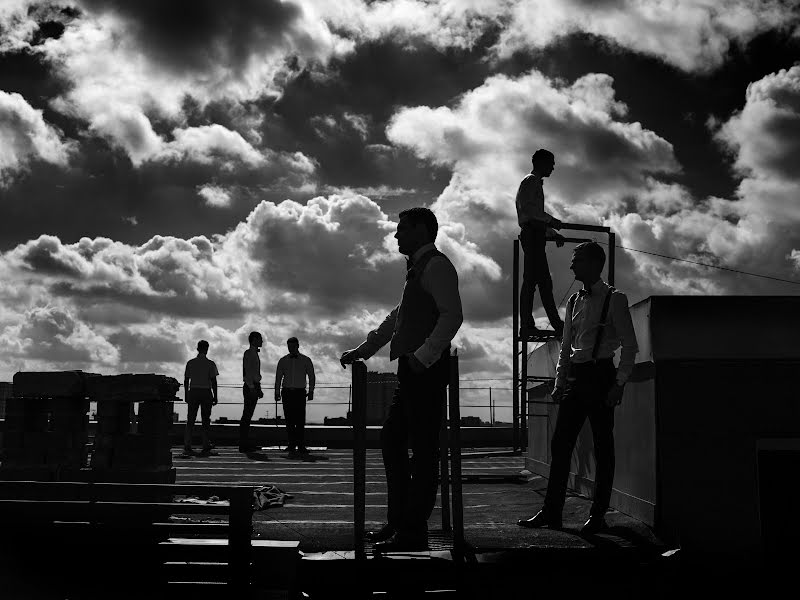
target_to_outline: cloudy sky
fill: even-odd
[[[264,369],[267,383],[288,335],[297,335],[325,382],[348,381],[336,358],[382,319],[401,294],[404,266],[392,236],[399,211],[413,205],[431,206],[440,220],[439,244],[459,270],[466,321],[457,339],[465,379],[510,376],[511,240],[517,235],[513,199],[534,150],[545,146],[556,154],[557,168],[545,187],[549,210],[564,221],[610,225],[624,246],[783,279],[800,281],[800,5],[794,0],[227,0],[0,0],[0,381],[19,370],[82,369],[99,373],[158,372],[180,377],[198,339],[208,339],[223,382],[240,382],[240,359],[249,330],[265,332]],[[635,302],[654,294],[798,294],[800,286],[619,250],[617,284]],[[568,247],[549,250],[557,302],[572,284]],[[371,369],[391,369],[386,351],[368,363]]]

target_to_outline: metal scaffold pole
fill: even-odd
[[[365,363],[357,361],[352,364],[352,409],[353,439],[353,466],[354,474],[353,483],[354,519],[354,543],[355,555],[357,559],[366,559],[365,544],[366,471],[366,423],[367,369]]]
[[[519,239],[513,240],[513,271],[512,275],[513,285],[512,346],[512,356],[513,360],[512,373],[513,381],[512,404],[512,449],[517,450],[519,446],[519,423],[518,419],[520,403],[520,384],[519,361],[520,350],[519,345],[519,266],[520,258],[519,254],[520,248]]]
[[[452,504],[454,552],[458,555],[463,555],[466,549],[464,530],[461,457],[460,412],[459,377],[459,368],[457,350],[455,350],[450,358],[449,409],[450,456],[452,479]]]

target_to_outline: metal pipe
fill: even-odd
[[[352,364],[352,413],[353,431],[353,463],[354,477],[353,490],[354,512],[354,546],[356,559],[366,559],[365,546],[366,462],[366,389],[367,369],[365,363],[361,361],[357,361]]]
[[[512,339],[512,357],[513,361],[512,372],[513,383],[512,404],[512,447],[515,451],[519,446],[518,416],[519,410],[519,389],[520,385],[519,360],[520,353],[518,332],[519,328],[519,269],[520,255],[519,257],[520,246],[519,239],[513,240],[513,265],[512,270],[513,292]]]
[[[463,505],[461,459],[460,413],[458,379],[459,369],[457,351],[456,349],[450,359],[449,410],[450,445],[451,451],[450,458],[451,462],[452,484],[453,526],[454,553],[458,554],[463,553],[465,547]]]

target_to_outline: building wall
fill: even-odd
[[[776,445],[783,449],[772,453],[784,464],[797,464],[800,453],[800,400],[796,390],[796,374],[800,369],[800,347],[796,342],[796,332],[800,330],[800,297],[652,297],[631,307],[640,350],[634,374],[614,417],[617,465],[612,506],[651,524],[663,538],[686,549],[740,554],[761,553],[770,549],[764,540],[777,533],[766,528],[799,528],[787,502],[775,502],[774,490],[795,486],[794,475],[786,474],[786,481],[773,481],[776,469],[758,468],[769,456],[764,449]],[[543,411],[547,416],[530,418],[528,468],[547,476],[550,461],[549,448],[558,408],[552,405],[532,405],[530,412]],[[594,472],[590,427],[586,423],[573,456],[571,480],[576,490],[591,495]],[[539,358],[528,360],[533,375],[537,364],[547,364],[552,349],[542,347]],[[548,399],[546,385],[532,392],[531,399]],[[786,510],[786,515],[765,514],[765,510]],[[772,499],[761,503],[761,496],[770,493]]]

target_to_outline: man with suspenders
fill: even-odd
[[[593,535],[606,527],[604,516],[609,507],[615,466],[613,426],[615,406],[621,403],[624,387],[632,371],[638,347],[626,296],[604,282],[600,277],[606,258],[603,248],[593,241],[576,245],[570,267],[576,279],[584,284],[584,288],[570,298],[566,309],[564,332],[552,397],[559,407],[556,425],[551,444],[552,458],[547,492],[542,510],[531,518],[518,520],[518,525],[529,528],[546,527],[558,529],[562,527],[562,514],[572,453],[578,436],[587,416],[592,430],[596,467],[594,496],[589,518],[580,532]],[[613,354],[621,346],[619,368],[614,367]]]

